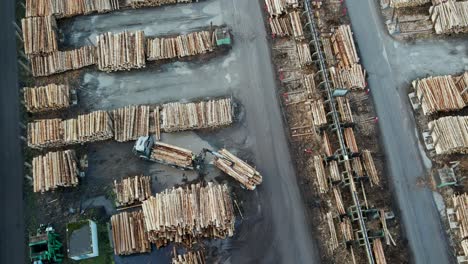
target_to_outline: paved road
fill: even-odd
[[[416,136],[414,119],[406,95],[411,80],[422,77],[428,74],[445,74],[463,71],[467,64],[466,41],[455,39],[449,41],[439,40],[420,41],[410,44],[397,42],[388,36],[381,20],[377,1],[369,0],[347,0],[347,6],[363,63],[369,75],[368,79],[379,119],[379,124],[385,146],[385,152],[388,163],[390,181],[399,207],[404,227],[404,231],[409,243],[414,263],[428,264],[432,263],[437,264],[454,263],[449,251],[445,234],[442,228],[439,214],[431,190],[416,186],[417,178],[423,176],[429,166],[430,162],[421,151],[421,147]]]
[[[19,137],[19,108],[16,59],[16,46],[14,30],[12,23],[15,19],[14,0],[2,0],[0,3],[0,23],[2,26],[2,34],[0,34],[0,57],[1,61],[0,68],[0,136],[0,208],[2,208],[0,218],[0,263],[24,263],[24,228],[22,194],[22,181],[23,177]]]

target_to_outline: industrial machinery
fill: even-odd
[[[223,27],[219,28],[216,28],[214,32],[214,35],[216,43],[217,46],[220,47],[226,46],[227,47],[231,47],[232,43],[232,40],[230,30],[228,27]]]
[[[30,236],[29,241],[30,257],[31,263],[36,264],[43,264],[62,263],[63,258],[64,256],[61,252],[62,243],[58,239],[59,235],[55,231],[53,227],[49,225],[41,225],[37,230],[35,235]]]

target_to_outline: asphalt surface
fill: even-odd
[[[21,150],[19,136],[20,132],[19,123],[19,109],[16,54],[16,43],[14,29],[12,23],[15,19],[15,13],[14,0],[2,0],[0,3],[0,23],[3,29],[0,35],[0,57],[1,61],[0,70],[0,159],[0,207],[2,208],[0,218],[0,263],[24,263],[25,258],[24,243],[24,229],[23,210],[22,183],[23,179]]]
[[[252,160],[264,176],[264,183],[254,192],[249,192],[245,202],[255,205],[246,213],[245,218],[237,228],[235,237],[220,247],[220,255],[228,255],[221,263],[319,263],[319,254],[306,221],[304,203],[301,198],[288,144],[281,112],[278,103],[275,75],[271,62],[270,50],[259,1],[245,0],[208,0],[198,3],[151,9],[132,10],[102,15],[80,17],[64,23],[62,30],[62,45],[71,47],[90,44],[97,34],[109,31],[137,30],[142,29],[148,35],[170,34],[190,31],[211,24],[226,24],[231,27],[234,37],[234,46],[228,54],[204,61],[170,63],[154,69],[116,73],[88,72],[84,75],[80,103],[88,109],[109,109],[130,104],[157,103],[175,100],[191,100],[213,96],[232,95],[240,104],[241,111],[238,122],[231,127],[222,130],[214,137],[205,136],[204,139],[214,144],[227,146],[231,149],[248,151],[252,156]],[[190,136],[197,142],[201,142],[199,137],[194,133],[182,133],[185,143]],[[171,138],[168,142],[177,142],[181,139]],[[130,263],[147,263],[135,260]],[[163,135],[163,140],[169,138]]]
[[[418,41],[414,43],[400,43],[394,40],[388,35],[380,16],[378,1],[368,0],[347,0],[347,5],[353,29],[360,51],[362,62],[368,73],[368,81],[379,118],[379,125],[385,147],[385,152],[391,185],[399,207],[404,229],[404,233],[409,242],[413,263],[427,264],[432,263],[437,264],[454,263],[454,259],[449,250],[446,235],[442,227],[439,213],[434,200],[432,190],[415,185],[418,178],[424,176],[431,164],[423,152],[418,139],[413,115],[407,97],[408,89],[412,79],[424,77],[428,74],[438,75],[443,74],[452,74],[466,70],[468,63],[466,39],[436,40]]]

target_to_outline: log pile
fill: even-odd
[[[290,20],[291,22],[293,35],[296,40],[304,40],[304,34],[299,11],[294,11],[289,13]]]
[[[132,177],[125,178],[119,181],[114,180],[114,192],[116,196],[116,200],[117,206],[127,206],[132,205],[136,203],[142,202],[151,196],[151,176],[134,176]]]
[[[363,162],[364,168],[372,183],[376,185],[380,185],[380,178],[379,176],[376,168],[374,162],[371,152],[368,150],[363,150],[362,155]]]
[[[48,84],[50,85],[35,87],[26,87],[23,89],[25,106],[28,112],[32,112],[32,113],[48,111],[63,109],[69,107],[71,102],[70,93],[70,89],[68,85]]]
[[[459,110],[465,107],[467,102],[462,96],[461,92],[455,84],[455,78],[449,75],[445,76],[430,77],[419,80],[413,81],[412,85],[415,91],[416,95],[420,100],[422,109],[425,115],[429,115],[441,111],[446,112]]]
[[[160,142],[155,142],[151,154],[151,159],[158,162],[165,164],[174,165],[184,168],[191,167],[194,155],[192,151],[186,149],[171,145]]]
[[[158,248],[166,245],[171,242],[182,243],[191,245],[194,239],[203,238],[224,238],[233,236],[235,219],[232,203],[228,189],[226,185],[217,185],[209,182],[207,186],[202,186],[199,184],[193,184],[184,188],[180,187],[166,190],[143,202],[143,211],[145,222],[146,230],[152,243],[155,243]]]
[[[330,237],[328,243],[330,252],[332,252],[339,247],[339,244],[334,223],[333,217],[331,212],[327,212],[326,215],[328,225],[330,233]]]
[[[465,73],[460,76],[456,77],[454,77],[454,81],[456,86],[458,90],[462,96],[465,103],[468,103],[468,71],[465,72]]]
[[[26,0],[25,3],[25,17],[29,17],[48,16],[53,15],[54,13],[53,7],[52,0]]]
[[[185,57],[203,54],[214,51],[215,47],[212,42],[212,34],[208,31],[200,31],[198,32],[194,32],[187,34],[174,37],[148,39],[146,46],[147,59],[150,61]]]
[[[321,99],[317,100],[310,102],[310,106],[312,113],[314,124],[314,125],[319,126],[321,126],[327,124],[327,118],[324,106],[323,101],[324,100]]]
[[[350,151],[354,153],[358,153],[359,151],[354,134],[354,132],[352,128],[345,128],[343,133],[345,138],[346,144]]]
[[[45,16],[54,15],[58,18],[70,17],[80,15],[86,15],[95,12],[102,13],[120,9],[119,8],[119,0],[75,0],[71,1],[67,0],[26,0],[26,17],[30,17]]]
[[[314,156],[314,166],[316,174],[317,181],[319,193],[323,193],[321,194],[327,193],[329,189],[328,182],[324,165],[321,157],[319,156]]]
[[[419,6],[427,4],[431,2],[431,0],[390,0],[390,5],[392,8],[396,8],[411,7]]]
[[[137,211],[131,212],[123,212],[119,214],[113,215],[111,218],[112,236],[114,248],[114,253],[117,255],[128,255],[140,253],[147,253],[151,251],[151,246],[149,241],[148,236],[145,231],[145,224],[143,214],[141,210]]]
[[[262,177],[260,173],[254,168],[225,149],[222,149],[217,152],[224,157],[222,158],[215,156],[213,164],[218,168],[241,183],[245,187],[250,190],[255,190],[256,186],[262,183]]]
[[[330,179],[334,182],[342,181],[341,180],[341,174],[339,170],[338,163],[336,160],[331,160],[333,161],[328,162],[329,170]]]
[[[59,187],[69,187],[78,185],[78,169],[75,152],[74,150],[65,150],[67,151],[50,152],[44,155],[35,157],[34,156],[32,164],[33,178],[33,188],[34,192],[41,192],[53,190]]]
[[[296,43],[297,51],[299,59],[300,64],[301,66],[305,66],[310,64],[313,62],[311,54],[309,45],[306,43]]]
[[[130,0],[128,1],[127,1],[132,8],[151,7],[156,7],[164,5],[174,4],[181,3],[191,3],[194,1],[192,0]]]
[[[308,75],[303,75],[303,78],[301,79],[303,87],[305,88],[308,94],[314,95],[319,93],[315,86],[314,75],[315,74],[306,74]]]
[[[382,244],[380,238],[376,238],[373,242],[373,251],[375,258],[375,263],[378,264],[385,264],[387,263],[386,260]]]
[[[341,122],[346,123],[353,123],[354,121],[353,116],[351,110],[350,104],[348,98],[344,97],[338,97],[337,96],[336,101],[338,105],[338,110],[340,114]]]
[[[291,35],[293,31],[290,20],[288,18],[284,17],[270,17],[269,20],[270,27],[272,32],[273,36],[284,37],[290,36]]]
[[[174,256],[172,260],[172,264],[206,264],[205,257],[202,251],[194,251],[196,252],[190,251],[185,254],[181,255]]]
[[[114,134],[114,139],[119,142],[126,142],[131,140],[135,140],[142,136],[149,136],[150,120],[150,106],[138,105],[140,106],[128,106],[121,108],[113,110],[110,113],[113,120]]]
[[[150,133],[154,134],[155,139],[157,140],[161,140],[161,132],[160,128],[161,124],[160,119],[160,107],[158,106],[156,106],[152,111],[150,115]]]
[[[353,33],[352,33],[350,25],[340,25],[333,33],[331,39],[333,52],[336,58],[339,59],[338,64],[339,68],[346,68],[350,67],[354,64],[359,63],[359,60],[353,38]]]
[[[265,3],[267,11],[270,15],[271,16],[278,16],[282,14],[286,11],[286,1],[284,0],[265,0]]]
[[[74,70],[86,67],[87,66],[93,65],[96,63],[95,50],[95,46],[85,46],[80,48],[66,51],[56,51],[47,55],[39,56],[34,56],[30,58],[31,67],[32,73],[34,77],[44,76],[48,76],[53,74],[60,73],[70,70]]]
[[[21,20],[25,53],[27,55],[32,55],[47,54],[58,50],[58,45],[56,29],[57,27],[55,18],[51,16],[44,17],[38,17],[24,18]]]
[[[164,104],[162,107],[161,116],[162,121],[161,130],[165,132],[173,132],[187,130],[213,128],[217,128],[229,125],[233,122],[232,111],[232,106],[231,99],[227,98],[225,99],[220,99],[205,101],[194,103],[181,103],[177,102]]]
[[[433,121],[429,122],[429,128],[432,132],[431,135],[434,143],[436,154],[468,153],[468,117],[464,116],[450,116],[446,117],[443,117]]]
[[[433,23],[436,34],[461,33],[468,32],[468,1],[463,1],[457,2],[453,0],[446,1],[448,2],[437,5],[431,7],[430,9],[431,19]]]
[[[468,196],[466,193],[459,195],[454,195],[452,198],[453,206],[455,211],[456,219],[456,220],[459,224],[459,238],[462,240],[461,245],[463,251],[465,256],[468,256],[468,246],[466,242],[466,237],[468,237]]]
[[[42,120],[37,120],[33,122],[28,123],[27,129],[27,133],[28,147],[33,148],[38,148],[59,147],[65,145],[63,138],[62,127],[62,121],[59,119],[44,119]]]
[[[108,72],[143,68],[146,66],[145,53],[145,37],[143,31],[129,32],[125,31],[115,34],[109,32],[100,35],[96,37],[97,41],[97,61],[98,69],[102,71]]]
[[[88,114],[79,115],[77,119],[77,137],[79,142],[81,143],[99,141],[107,140],[113,137],[112,126],[111,120],[108,113],[104,111],[95,111]],[[67,134],[65,134],[65,138],[67,138]]]
[[[329,68],[330,77],[335,88],[354,89],[363,89],[366,87],[365,72],[360,64],[354,64],[349,67],[340,69],[340,68],[333,67]]]

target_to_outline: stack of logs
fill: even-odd
[[[34,55],[47,54],[58,50],[58,46],[56,28],[57,27],[55,18],[51,16],[44,17],[37,17],[25,18],[21,20],[25,53],[27,55]]]
[[[76,186],[78,183],[78,172],[79,174],[76,158],[75,151],[71,150],[65,150],[67,151],[50,152],[42,156],[33,157],[32,167],[33,175],[33,188],[34,192],[41,192],[53,190],[59,187],[63,187]]]
[[[80,143],[99,141],[107,140],[113,137],[112,124],[108,113],[104,111],[95,111],[88,114],[80,115],[79,114],[78,119],[71,119],[76,120],[77,126],[77,134],[72,130],[68,131],[72,133],[65,133],[65,139],[67,139],[69,134],[71,138],[77,138]]]
[[[330,77],[335,88],[354,89],[362,89],[366,87],[365,73],[360,64],[354,64],[349,67],[340,69],[341,68],[331,67],[329,69]]]
[[[56,51],[46,55],[40,56],[34,56],[30,58],[32,73],[34,77],[44,76],[48,76],[54,74],[64,72],[70,70],[74,70],[82,68],[88,66],[96,64],[95,50],[95,46],[83,46],[83,47],[76,49],[65,51]]]
[[[385,264],[387,263],[386,260],[382,244],[380,238],[377,238],[373,240],[373,251],[375,258],[375,263],[378,264]]]
[[[438,5],[432,6],[430,9],[431,19],[433,23],[436,34],[459,33],[463,33],[468,32],[468,1],[461,1],[457,2],[454,0],[449,0],[445,2]]]
[[[68,85],[50,84],[46,86],[32,87],[26,87],[23,89],[25,106],[28,112],[39,112],[57,110],[66,108],[70,106],[70,89]]]
[[[253,191],[256,187],[256,186],[262,183],[262,177],[258,171],[254,168],[225,149],[222,149],[217,152],[222,155],[223,158],[215,156],[213,164],[218,168],[227,174],[235,179],[248,189]]]
[[[427,4],[431,2],[431,0],[390,0],[390,6],[394,8],[413,7]]]
[[[62,127],[62,121],[59,119],[46,119],[42,120],[36,120],[38,121],[28,123],[27,134],[28,146],[32,148],[38,148],[59,147],[65,145],[63,138]]]
[[[232,106],[231,99],[227,98],[225,99],[220,99],[207,101],[203,101],[195,103],[181,103],[177,102],[164,104],[162,107],[161,116],[162,121],[161,128],[163,132],[172,132],[195,129],[216,128],[229,125],[233,122],[232,111]]]
[[[270,27],[272,32],[273,36],[284,37],[290,36],[291,35],[293,30],[292,27],[291,22],[288,18],[284,17],[270,17],[269,20]]]
[[[464,194],[458,195],[454,195],[452,198],[454,210],[455,210],[456,220],[459,224],[459,238],[461,241],[461,245],[464,255],[464,256],[468,256],[468,244],[466,238],[467,236],[468,238],[468,196],[465,192]]]
[[[137,211],[131,212],[123,212],[117,215],[113,215],[111,218],[112,236],[114,248],[114,253],[117,255],[128,255],[140,253],[147,253],[151,251],[151,246],[146,232],[143,214],[141,210]]]
[[[274,16],[278,16],[282,14],[286,11],[286,1],[284,0],[265,0],[265,3],[267,11],[272,17]]]
[[[328,192],[329,188],[328,181],[326,174],[326,173],[322,158],[319,156],[315,156],[313,157],[314,161],[314,165],[317,181],[317,186],[319,193],[323,194]]]
[[[194,155],[192,151],[182,148],[160,142],[155,142],[151,154],[151,159],[164,164],[168,164],[175,165],[179,167],[184,168],[191,167],[193,158]]]
[[[312,101],[310,102],[310,106],[312,113],[313,117],[314,125],[319,126],[321,126],[327,124],[327,118],[323,102],[322,98],[318,100]]]
[[[354,134],[353,128],[345,128],[343,133],[345,138],[346,144],[350,151],[354,153],[358,153],[359,151]]]
[[[208,53],[213,51],[215,47],[212,41],[212,34],[208,31],[202,31],[198,32],[193,32],[185,35],[181,35],[174,37],[160,38],[148,39],[146,47],[147,47],[147,56],[148,60],[157,60],[177,58],[202,54]]]
[[[365,171],[370,179],[372,184],[379,185],[380,185],[380,178],[379,176],[376,168],[374,162],[371,152],[368,150],[363,150],[362,155],[363,162]]]
[[[299,11],[292,11],[294,12],[290,12],[289,15],[292,27],[293,35],[295,39],[300,41],[305,39],[301,20]]]
[[[114,128],[114,137],[116,141],[121,142],[126,142],[131,140],[135,140],[142,136],[149,136],[150,118],[150,106],[138,105],[140,106],[127,106],[122,108],[116,109],[111,111],[111,115],[113,120]]]
[[[129,206],[139,202],[142,202],[151,196],[151,176],[134,176],[123,179],[120,181],[114,180],[114,191],[116,196],[116,200],[117,206]]]
[[[338,110],[340,114],[341,122],[346,123],[353,123],[354,121],[354,119],[351,110],[350,104],[348,98],[344,97],[338,97],[337,96],[336,101],[338,105]]]
[[[296,44],[299,61],[301,66],[305,66],[310,64],[313,62],[311,53],[309,45],[306,43],[299,42],[297,43]]]
[[[210,182],[205,187],[198,184],[193,184],[185,188],[175,188],[159,193],[143,202],[143,210],[146,228],[151,242],[155,243],[158,248],[166,245],[171,242],[182,243],[190,245],[198,238],[221,238],[232,237],[234,230],[234,224],[235,220],[232,203],[228,189],[226,185],[217,185]]]
[[[434,146],[437,154],[468,153],[468,117],[464,116],[449,116],[447,117],[443,117],[433,121],[429,122],[429,127],[433,141]]]
[[[192,0],[127,0],[128,4],[133,8],[150,7],[154,7],[171,4],[184,3],[191,3],[194,1]],[[198,2],[198,0],[195,1]]]
[[[107,72],[143,68],[146,66],[145,55],[145,37],[143,31],[131,32],[124,31],[120,33],[114,34],[110,32],[97,36],[97,61],[98,69]]]
[[[174,256],[172,260],[172,264],[206,264],[205,257],[202,251],[194,251],[196,252],[190,251],[185,254],[181,255]]]
[[[462,93],[466,93],[466,91],[461,78],[449,76],[444,76],[430,77],[419,80],[413,81],[412,85],[415,90],[415,94],[420,100],[423,112],[426,116],[440,111],[445,112],[459,110],[465,107],[468,102],[468,94],[462,97]],[[460,80],[461,85],[456,86],[455,81]],[[461,76],[461,77],[468,76],[468,72]]]
[[[54,15],[58,18],[70,17],[80,15],[84,15],[89,14],[95,12],[102,13],[120,9],[119,8],[119,0],[76,0],[72,1],[66,0],[26,0],[25,8],[26,12],[25,16],[30,17],[45,16]]]

